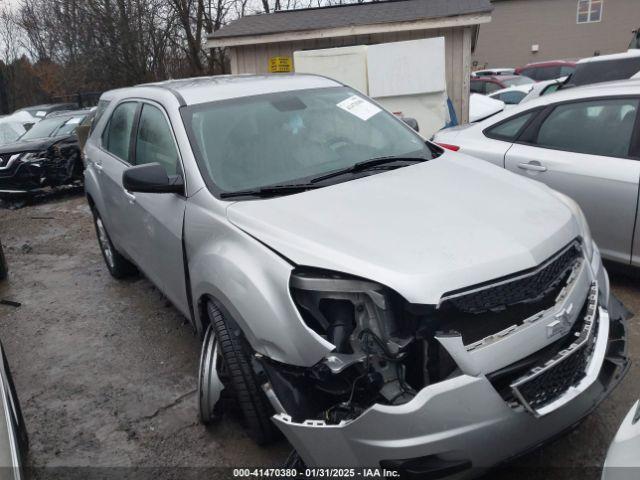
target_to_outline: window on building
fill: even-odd
[[[577,23],[585,23],[600,22],[602,18],[602,13],[604,0],[578,0],[577,13]]]

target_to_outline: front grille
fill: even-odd
[[[511,389],[515,397],[529,410],[535,413],[540,409],[561,397],[570,387],[578,385],[586,375],[586,371],[594,348],[597,334],[597,285],[593,284],[588,298],[579,318],[574,325],[568,335],[571,343],[563,348],[552,358],[541,365],[536,366],[511,384]]]
[[[522,274],[512,280],[506,279],[494,281],[486,287],[478,286],[468,293],[452,293],[445,296],[445,301],[450,303],[460,311],[474,313],[493,310],[524,302],[534,302],[550,294],[555,289],[560,287],[564,278],[580,256],[580,248],[578,243],[574,242],[536,269],[528,274]]]

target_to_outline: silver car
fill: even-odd
[[[478,123],[441,131],[433,139],[442,145],[487,161],[530,179],[542,182],[574,199],[583,210],[604,258],[627,265],[640,266],[640,228],[638,203],[640,182],[640,120],[638,115],[640,96],[640,80],[628,80],[619,82],[562,90],[516,107]]]
[[[163,291],[203,338],[199,378],[200,418],[209,423],[223,415],[230,402],[239,405],[250,434],[259,443],[267,443],[281,430],[308,466],[378,466],[433,475],[469,475],[535,447],[578,423],[615,387],[627,369],[625,324],[585,219],[576,203],[562,194],[478,160],[449,152],[423,139],[400,120],[363,95],[335,81],[311,75],[279,75],[200,78],[145,85],[106,93],[86,148],[86,192],[95,220],[99,243],[109,271],[118,279],[140,270]]]
[[[0,480],[20,480],[23,476],[23,461],[28,449],[28,436],[21,408],[2,343],[0,343]]]

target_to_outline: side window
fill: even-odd
[[[121,104],[116,107],[103,134],[102,139],[103,147],[112,154],[129,163],[130,150],[131,132],[137,106],[137,102],[127,102]]]
[[[540,94],[540,96],[546,95],[552,93],[556,91],[560,88],[561,84],[559,83],[553,83],[544,88]]]
[[[575,67],[566,65],[565,66],[561,66],[560,71],[560,77],[562,77],[570,75],[575,71]]]
[[[178,160],[178,152],[173,137],[171,129],[162,111],[158,108],[148,104],[144,104],[141,112],[136,139],[136,148],[135,163],[138,165],[156,162],[162,165],[166,170],[169,175],[175,175],[179,173]]]
[[[470,85],[470,89],[471,93],[485,94],[484,93],[484,86],[485,82],[479,81],[472,81]]]
[[[92,133],[94,129],[96,124],[97,124],[104,113],[110,102],[106,100],[100,100],[96,108],[95,112],[94,117],[91,122],[90,131]]]
[[[485,135],[490,138],[512,142],[515,141],[518,136],[530,119],[532,119],[537,110],[535,111],[530,111],[512,118],[504,121],[495,126],[491,127],[484,131]]]
[[[557,78],[561,76],[560,71],[561,70],[559,66],[550,66],[548,67],[543,67],[538,70],[538,76],[536,80],[541,81],[547,80],[551,80]]]
[[[485,90],[487,94],[489,94],[498,90],[502,89],[503,88],[499,85],[495,83],[491,82],[485,82]]]
[[[540,127],[535,143],[541,146],[555,149],[587,154],[617,157],[628,157],[632,135],[638,109],[638,99],[613,99],[574,103],[557,106],[544,121]]]
[[[538,75],[537,69],[533,68],[528,68],[530,69],[525,69],[520,72],[520,76],[528,77],[534,80],[539,80],[538,77],[537,79]]]
[[[506,105],[515,105],[520,103],[522,99],[526,96],[526,93],[518,90],[504,92],[499,95],[499,99],[503,101]]]

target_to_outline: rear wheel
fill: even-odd
[[[239,329],[229,327],[222,313],[213,303],[209,302],[207,306],[207,311],[213,332],[224,364],[224,368],[228,377],[228,385],[234,395],[241,412],[246,427],[251,438],[260,445],[265,445],[274,441],[279,435],[277,429],[271,420],[273,410],[261,387],[251,364],[253,352]]]
[[[114,247],[108,234],[105,226],[98,212],[93,208],[94,222],[101,252],[110,273],[114,278],[121,279],[135,274],[137,271],[136,267],[119,253]]]
[[[0,280],[4,280],[7,277],[8,269],[1,243],[0,244]]]

